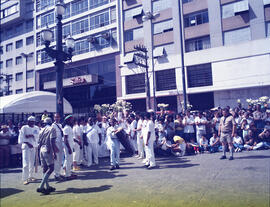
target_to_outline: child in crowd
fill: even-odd
[[[241,137],[236,134],[238,133],[234,133],[233,140],[233,144],[235,148],[235,152],[242,152],[240,151],[244,150],[244,148],[243,141]]]
[[[200,146],[201,152],[208,151],[209,151],[209,148],[208,141],[205,136],[206,135],[202,135],[200,141]]]

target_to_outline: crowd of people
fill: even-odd
[[[22,180],[25,185],[36,180],[32,175],[37,168],[39,157],[44,175],[38,191],[46,195],[56,189],[48,185],[48,177],[53,173],[56,181],[76,179],[76,171],[83,167],[87,168],[99,164],[99,158],[110,156],[111,170],[120,169],[120,150],[127,150],[131,154],[141,160],[148,170],[156,167],[155,156],[182,156],[206,153],[224,152],[220,159],[226,159],[227,150],[230,154],[229,161],[234,159],[233,153],[248,150],[270,149],[270,110],[260,105],[245,108],[239,107],[234,108],[226,107],[222,109],[219,107],[214,110],[193,112],[187,111],[177,114],[168,114],[163,110],[158,114],[151,112],[124,113],[116,112],[108,116],[97,117],[93,116],[75,118],[71,115],[65,116],[63,126],[60,122],[61,117],[56,113],[51,117],[46,111],[41,118],[41,122],[36,122],[36,117],[30,116],[25,124],[19,123],[16,127],[10,120],[5,124],[1,124],[0,141],[0,147],[1,167],[9,167],[10,163],[16,166],[22,162]]]

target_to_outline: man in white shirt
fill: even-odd
[[[143,120],[144,122],[143,117],[143,115],[141,114],[139,114],[139,119],[137,125],[136,131],[137,135],[137,139],[138,155],[138,159],[143,159],[144,157],[144,151],[143,138],[142,134]]]
[[[207,123],[207,121],[205,117],[204,118],[202,114],[200,111],[198,115],[195,119],[196,129],[196,135],[197,143],[199,144],[203,134],[204,136],[206,133],[205,126]]]
[[[54,161],[54,172],[55,180],[57,181],[61,181],[62,179],[60,174],[62,166],[63,156],[64,152],[63,149],[63,131],[62,126],[60,123],[60,115],[57,113],[54,114],[54,118],[55,122],[52,125],[56,132],[56,146],[58,149],[58,151],[56,151],[56,158]]]
[[[73,136],[74,142],[73,161],[73,171],[77,171],[81,169],[79,168],[78,164],[80,161],[80,155],[81,147],[82,141],[81,143],[82,138],[82,134],[81,129],[79,125],[77,120],[75,120],[74,123],[75,123],[73,127]]]
[[[94,125],[94,120],[91,116],[88,120],[87,135],[88,144],[87,153],[87,167],[89,167],[91,166],[93,162],[92,161],[92,155],[94,158],[94,163],[97,164],[98,164],[98,151],[99,135],[95,123]]]
[[[137,122],[135,118],[134,114],[130,114],[130,122],[131,120],[130,129],[130,138],[131,138],[130,140],[131,144],[133,147],[136,153],[138,147],[137,146],[137,134],[136,132]]]
[[[65,176],[67,180],[68,180],[76,178],[76,176],[71,174],[71,168],[73,159],[72,154],[73,149],[74,145],[73,134],[72,126],[71,128],[73,121],[73,117],[72,115],[68,115],[65,119],[65,126],[63,130],[64,138],[64,146],[65,162],[64,160]]]
[[[186,142],[190,142],[191,139],[194,138],[194,127],[193,127],[195,123],[194,121],[194,117],[189,113],[191,112],[187,110],[186,113],[186,115],[183,120],[184,128],[184,137]]]
[[[154,148],[154,141],[156,140],[155,133],[155,126],[152,120],[151,114],[149,113],[147,113],[145,117],[146,117],[147,124],[146,126],[144,139],[145,149],[146,157],[146,161],[145,165],[150,169],[154,168],[156,165],[155,161]]]
[[[35,124],[35,117],[31,116],[28,119],[28,124],[23,126],[21,129],[18,140],[18,143],[22,145],[22,166],[23,164],[22,171],[22,176],[23,184],[26,185],[30,182],[36,180],[33,176],[35,159],[38,143],[39,128],[33,124]]]

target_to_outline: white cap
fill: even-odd
[[[31,121],[35,122],[36,120],[34,116],[29,116],[31,117],[27,117],[29,118],[26,120]]]

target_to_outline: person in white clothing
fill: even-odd
[[[94,120],[91,116],[88,120],[88,125],[89,123],[87,130],[87,138],[88,142],[87,155],[87,167],[89,167],[91,166],[93,162],[92,161],[92,157],[93,155],[95,165],[96,164],[98,164],[98,145],[100,140],[98,131],[97,130],[95,123],[94,125]]]
[[[107,143],[106,145],[107,139],[106,132],[109,126],[108,122],[107,121],[107,117],[105,116],[102,117],[102,122],[100,123],[101,129],[101,145],[99,146],[98,155],[100,157],[105,157],[109,156],[110,152],[109,154],[109,149],[107,147]]]
[[[144,159],[144,151],[143,138],[142,133],[143,123],[144,119],[143,121],[143,115],[141,114],[137,115],[139,116],[139,119],[137,124],[137,128],[135,130],[137,134],[137,141],[138,155],[138,159]]]
[[[190,142],[191,140],[191,139],[195,138],[194,133],[194,127],[193,127],[195,123],[194,120],[193,116],[189,113],[191,112],[187,110],[186,113],[186,115],[183,120],[184,130],[184,138],[186,142]]]
[[[74,146],[73,133],[72,126],[71,128],[73,121],[73,117],[72,115],[68,115],[65,119],[65,126],[63,130],[64,138],[64,146],[65,162],[64,160],[65,176],[67,180],[68,180],[76,178],[76,176],[71,174],[71,168],[73,159],[72,154],[72,150]]]
[[[73,171],[77,171],[81,169],[79,168],[78,164],[80,160],[80,155],[81,147],[82,141],[81,143],[82,138],[82,134],[81,129],[79,125],[77,120],[75,120],[74,123],[75,123],[73,127],[73,137],[74,141],[73,154]]]
[[[198,115],[195,119],[196,129],[196,135],[197,143],[200,143],[200,141],[202,137],[202,135],[205,135],[206,134],[205,125],[207,124],[207,120],[206,119],[202,114],[200,111]]]
[[[150,169],[154,168],[156,165],[155,161],[154,148],[154,141],[156,140],[155,133],[155,126],[153,120],[152,121],[153,115],[152,117],[150,113],[147,113],[145,117],[147,122],[146,129],[145,128],[144,142],[145,146],[146,160],[145,166],[147,166],[149,170]]]
[[[56,151],[56,158],[54,161],[54,176],[56,181],[62,181],[63,179],[60,173],[62,168],[63,154],[64,153],[63,148],[63,133],[62,126],[60,123],[60,115],[57,113],[55,113],[54,116],[54,121],[55,121],[52,125],[56,132],[56,141],[55,141],[58,151]]]
[[[35,117],[31,116],[28,119],[28,124],[23,126],[21,129],[18,140],[18,143],[21,144],[22,150],[22,176],[23,184],[25,185],[32,181],[36,180],[33,176],[35,159],[37,152],[39,129],[38,127],[34,125],[35,123]]]
[[[130,139],[131,137],[130,141],[136,153],[138,147],[137,146],[137,133],[136,135],[137,122],[135,118],[135,115],[134,114],[130,114],[130,122],[131,122],[129,126],[130,128]]]

